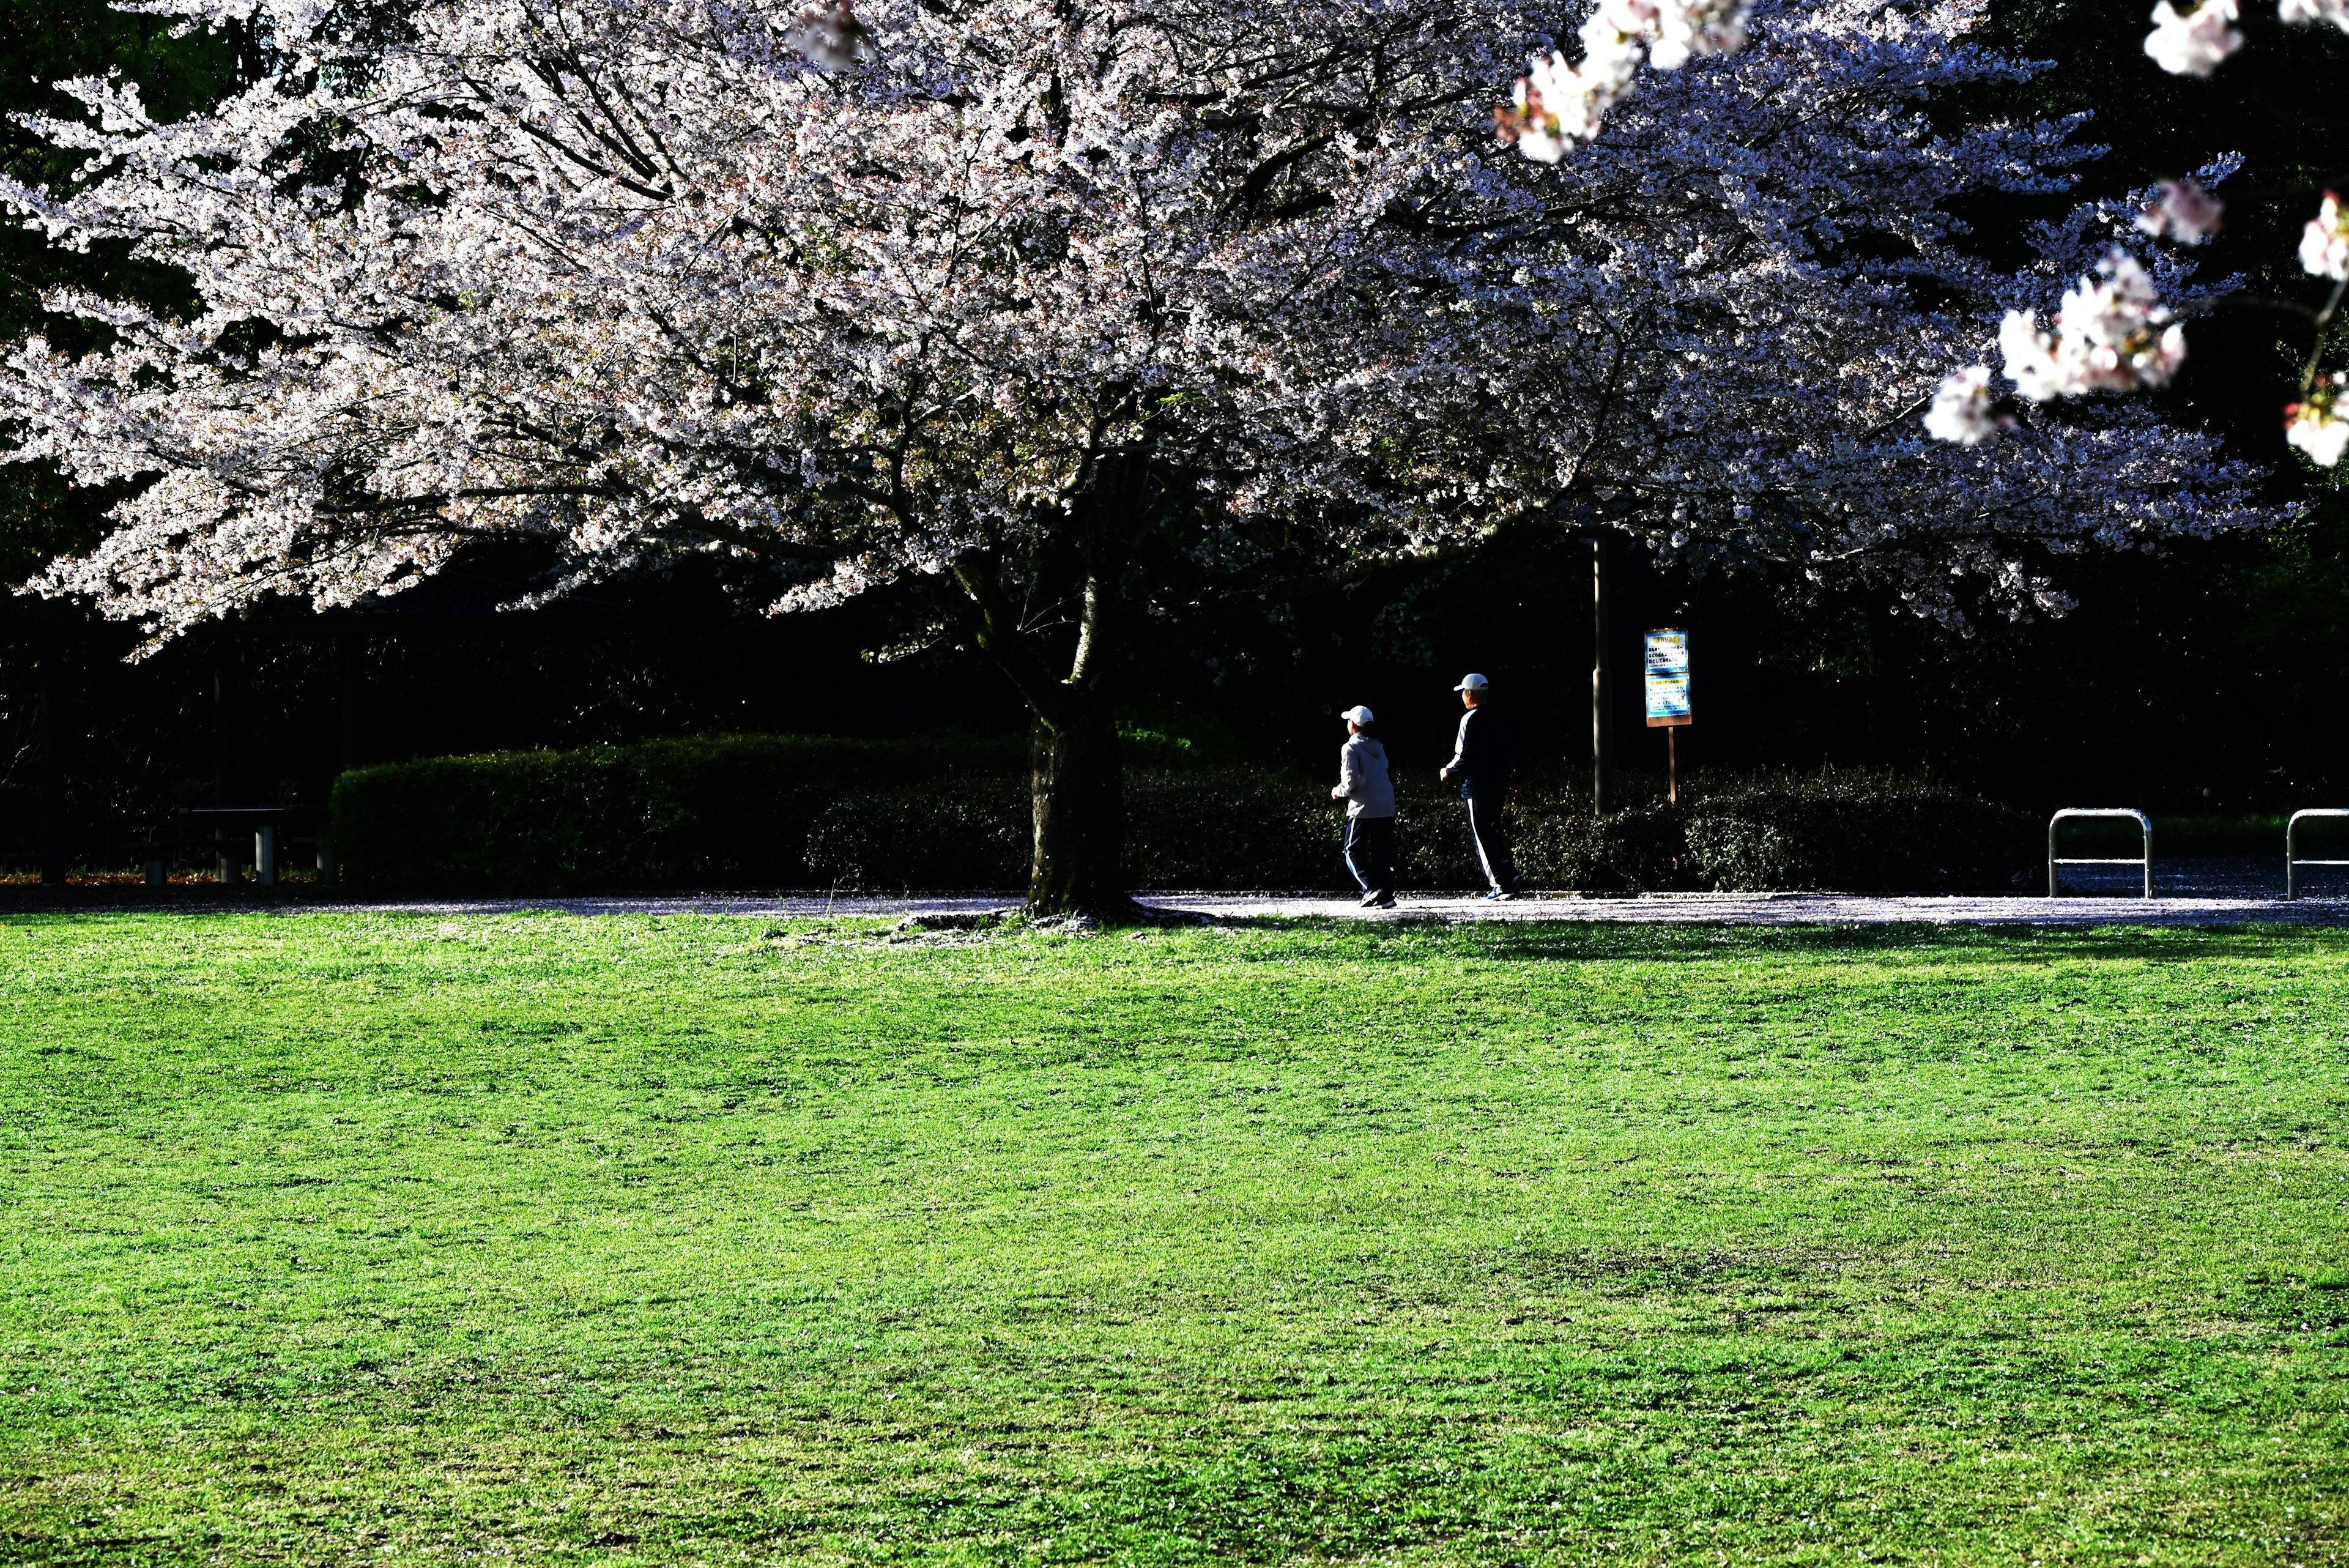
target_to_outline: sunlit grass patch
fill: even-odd
[[[2349,1307],[2339,1135],[2349,1088],[2349,939],[2314,931],[1838,931],[1306,925],[1106,933],[903,933],[883,921],[283,915],[13,919],[0,931],[0,1562],[1404,1561],[2315,1563],[2339,1559]]]

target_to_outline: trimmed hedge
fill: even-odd
[[[1688,813],[1684,832],[1691,868],[1699,886],[1717,890],[1808,890],[1941,892],[2003,890],[2026,884],[2039,869],[2033,825],[2018,812],[1936,787],[1837,784],[1761,789],[1699,802]]]
[[[609,888],[809,886],[808,829],[825,810],[851,792],[923,780],[1015,775],[1027,765],[1025,740],[947,736],[905,742],[777,736],[716,736],[584,749],[429,759],[354,769],[337,779],[331,799],[332,830],[341,876],[353,886],[385,891],[554,893]]]
[[[1828,780],[1715,795],[1682,809],[1658,802],[1597,817],[1576,797],[1557,792],[1521,791],[1510,815],[1521,874],[1529,886],[1603,893],[1700,890],[1981,891],[2020,887],[2036,874],[2032,825],[2017,813],[1930,786]],[[1335,889],[1352,886],[1341,862],[1342,808],[1327,801],[1327,785],[1293,774],[1231,769],[1128,775],[1127,883],[1136,888]],[[809,860],[818,883],[877,891],[1021,886],[1027,871],[1027,795],[1009,782],[970,793],[920,786],[850,796],[826,813],[810,837]],[[1462,888],[1482,884],[1456,795],[1412,782],[1398,788],[1397,878],[1404,888]]]
[[[1520,869],[1532,885],[1599,892],[1830,890],[1863,892],[2000,891],[2028,886],[2039,873],[2036,828],[2023,814],[1929,784],[1832,774],[1725,789],[1678,806],[1657,802],[1597,818],[1577,802],[1537,801],[1517,815]]]
[[[333,827],[344,877],[356,887],[398,892],[561,893],[602,888],[829,887],[872,891],[1021,888],[1027,880],[1030,830],[1024,741],[946,737],[905,742],[735,735],[585,750],[439,759],[353,770],[336,784]],[[2018,887],[2036,874],[2037,828],[2018,814],[1933,786],[1862,775],[1826,775],[1719,791],[1680,808],[1655,802],[1597,818],[1576,792],[1528,786],[1510,809],[1521,872],[1529,886],[1611,893],[1693,889],[1978,890]],[[1320,777],[1242,767],[1165,767],[1166,749],[1135,747],[1159,767],[1128,771],[1127,884],[1137,888],[1340,889],[1352,886],[1340,858],[1343,815]],[[1397,880],[1407,888],[1466,888],[1481,882],[1457,795],[1429,779],[1398,780]]]

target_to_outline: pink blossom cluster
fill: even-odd
[[[2136,222],[2139,232],[2155,238],[2170,238],[2188,244],[2204,244],[2220,229],[2223,205],[2190,177],[2159,182],[2155,198],[2144,204]]]
[[[1602,0],[1578,31],[1585,49],[1579,67],[1568,61],[1561,51],[1533,60],[1530,72],[1516,83],[1513,104],[1495,110],[1495,126],[1504,140],[1514,140],[1526,156],[1544,162],[1557,162],[1572,144],[1597,137],[1606,113],[1630,91],[1642,54],[1658,70],[1676,70],[1692,56],[1733,53],[1744,45],[1748,6],[1741,0]]]
[[[2169,0],[2159,0],[2151,15],[2156,26],[2144,41],[2144,52],[2164,69],[2175,74],[2206,77],[2241,47],[2244,39],[2234,25],[2240,18],[2237,0],[2202,0],[2179,13]],[[2289,25],[2330,25],[2349,32],[2349,0],[2278,0],[2278,20]]]
[[[2140,262],[2125,252],[2114,250],[2097,266],[2102,281],[2084,277],[2062,297],[2054,335],[2038,329],[2035,311],[2010,311],[1999,331],[2005,373],[2022,397],[2033,402],[2097,392],[2127,392],[2167,384],[2185,358],[2184,331],[2164,306]]]
[[[2035,310],[2009,310],[1998,331],[2006,378],[2021,399],[2034,403],[2098,393],[2126,393],[2165,385],[2186,356],[2183,332],[2142,264],[2126,252],[2114,248],[2098,262],[2096,277],[2082,277],[2061,299],[2053,333],[2040,329]],[[1951,373],[1939,383],[1923,417],[1924,428],[1935,440],[1976,446],[2016,423],[1997,411],[1998,399],[1988,365],[1976,365]],[[2217,207],[2189,182],[2181,182],[2194,191],[2193,205]],[[2163,201],[2175,201],[2175,186],[2167,186]]]
[[[2286,24],[2300,25],[2330,25],[2349,33],[2349,0],[2279,0],[2279,19]]]
[[[2240,19],[2237,0],[2204,0],[2179,13],[2169,0],[2159,0],[2152,14],[2156,26],[2143,43],[2146,54],[2171,73],[2205,77],[2240,47],[2244,40],[2233,24]],[[2334,417],[2333,397],[2323,381],[2313,380],[2326,329],[2342,298],[2337,289],[2333,302],[2314,317],[2319,342],[2303,379],[2304,399],[2286,409],[2287,439],[2322,466],[2332,467],[2343,452],[2342,422]],[[2314,275],[2349,283],[2349,220],[2333,193],[2327,192],[2317,218],[2305,225],[2298,252],[2302,269]],[[2217,226],[2215,204],[2204,213],[2198,191],[2180,192],[2189,181],[2164,186],[2162,198],[2147,207],[2139,223],[2146,233],[2196,243]],[[2349,0],[2278,0],[2278,20],[2288,25],[2329,25],[2349,32]]]

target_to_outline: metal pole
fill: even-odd
[[[1607,538],[1603,531],[1593,535],[1593,607],[1594,662],[1592,675],[1593,771],[1594,810],[1601,815],[1613,811],[1615,804],[1615,780],[1609,616],[1609,580]]]
[[[1667,726],[1668,750],[1668,796],[1671,804],[1677,805],[1676,726]]]
[[[63,887],[67,880],[67,859],[64,842],[63,774],[58,720],[58,683],[54,651],[42,660],[38,737],[42,757],[41,882],[44,887]]]
[[[2147,901],[2154,898],[2153,879],[2153,854],[2152,833],[2149,816],[2143,824],[2143,854],[2144,857],[2143,878],[2144,897]]]
[[[232,705],[234,683],[224,656],[216,652],[212,665],[214,807],[225,809],[232,805]],[[235,835],[222,818],[213,818],[212,846],[219,884],[226,886],[241,884],[243,854]]]
[[[358,765],[363,759],[364,639],[348,635],[335,639],[338,683],[340,731],[340,768],[347,771]]]
[[[2061,819],[2059,815],[2050,819],[2047,833],[2047,865],[2048,896],[2051,899],[2059,896],[2057,857],[2057,823]]]
[[[2296,830],[2299,817],[2296,813],[2287,823],[2287,854],[2286,858],[2287,886],[2286,901],[2296,901],[2296,851],[2295,845]]]
[[[231,745],[229,706],[230,680],[224,662],[216,654],[212,666],[212,727],[214,792],[214,807],[226,808],[231,805],[229,782]]]

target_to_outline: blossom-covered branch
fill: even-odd
[[[2157,26],[2145,41],[2145,53],[2168,72],[2205,78],[2242,46],[2243,37],[2233,25],[2239,20],[2238,0],[2202,0],[2181,14],[2169,0],[2160,0],[2152,15]],[[2299,400],[2285,408],[2286,439],[2321,466],[2333,467],[2349,446],[2349,428],[2337,408],[2344,378],[2319,374],[2326,331],[2343,302],[2338,286],[2324,306],[2312,316],[2313,344],[2300,380]],[[2337,199],[2328,192],[2318,217],[2307,225],[2300,249],[2301,265],[2309,274],[2339,281],[2349,277],[2349,236]],[[2293,26],[2331,26],[2349,33],[2349,0],[2278,0],[2278,21]],[[2147,230],[2194,240],[2209,230],[2165,211]]]
[[[1533,61],[1531,72],[1516,83],[1513,104],[1495,110],[1495,128],[1504,140],[1516,142],[1528,158],[1556,163],[1573,143],[1598,136],[1605,113],[1630,91],[1642,57],[1658,70],[1675,70],[1693,56],[1730,53],[1743,47],[1749,6],[1740,0],[1602,0],[1579,30],[1584,57],[1578,67],[1558,51]]]

